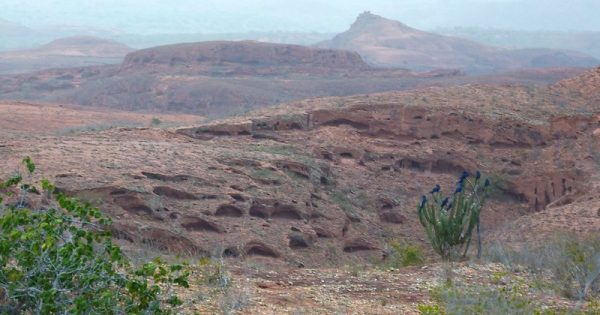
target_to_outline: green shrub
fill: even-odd
[[[155,117],[151,119],[151,125],[155,127],[158,126],[162,124],[162,122],[159,118]]]
[[[491,185],[489,179],[483,181],[479,172],[472,179],[467,171],[463,173],[458,182],[457,187],[453,195],[446,197],[442,195],[441,188],[438,184],[430,193],[430,197],[423,196],[418,209],[419,220],[423,226],[435,252],[440,255],[443,260],[450,261],[466,257],[472,237],[473,230],[476,226],[479,235],[480,212],[484,204],[486,193]],[[479,237],[478,258],[481,250],[481,243]]]
[[[108,229],[111,223],[98,209],[57,192],[47,180],[41,181],[41,190],[30,184],[22,184],[22,175],[16,174],[5,182],[0,182],[0,313],[40,314],[171,314],[183,303],[173,291],[175,286],[188,287],[189,270],[185,264],[168,265],[158,258],[139,267],[132,266],[119,247],[113,243]],[[28,195],[44,193],[50,200],[51,206],[33,210],[25,207]],[[29,157],[23,160],[29,178],[36,167]],[[10,194],[18,188],[20,193]]]
[[[393,242],[388,245],[390,253],[386,260],[386,267],[391,268],[397,268],[409,266],[413,266],[422,265],[424,261],[424,255],[423,251],[419,246],[407,244],[403,242]]]
[[[417,307],[418,310],[421,315],[443,315],[446,313],[438,306],[440,305],[419,304]]]

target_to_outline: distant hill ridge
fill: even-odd
[[[75,36],[57,39],[37,48],[33,49],[0,52],[0,74],[7,74],[22,73],[57,68],[67,68],[89,66],[120,64],[125,56],[134,49],[119,42],[90,36]]]
[[[40,47],[35,51],[51,51],[60,54],[68,55],[73,53],[75,51],[81,55],[104,57],[122,57],[134,50],[126,45],[113,40],[106,39],[90,36],[73,36],[58,39]]]
[[[482,44],[461,38],[441,35],[414,29],[400,22],[388,19],[368,12],[361,14],[346,32],[336,35],[333,39],[319,43],[315,46],[323,48],[355,50],[371,65],[381,67],[401,67],[416,70],[428,70],[440,68],[447,68],[461,69],[471,73],[480,73],[517,70],[527,68],[562,67],[589,67],[597,65],[600,61],[588,55],[578,52],[547,49],[529,49],[511,50]]]

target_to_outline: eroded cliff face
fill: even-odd
[[[295,132],[317,133],[321,130],[341,128],[352,132],[362,139],[360,143],[347,147],[320,148],[315,154],[326,160],[337,162],[343,159],[354,159],[360,165],[384,171],[433,173],[453,175],[466,170],[471,172],[480,169],[502,176],[502,193],[509,199],[515,202],[526,204],[529,211],[541,211],[554,202],[569,203],[570,197],[580,192],[589,176],[578,164],[575,151],[565,160],[547,161],[525,161],[521,158],[510,157],[516,154],[525,155],[538,155],[538,160],[546,152],[561,150],[564,144],[592,138],[595,130],[600,127],[600,117],[589,115],[550,117],[543,123],[529,123],[517,117],[504,117],[499,119],[455,110],[434,110],[426,108],[397,105],[374,105],[358,104],[351,108],[337,109],[321,109],[297,114],[258,118],[236,123],[228,123],[181,129],[176,132],[198,139],[209,140],[221,136],[248,136],[257,139],[282,139]],[[411,149],[401,153],[381,153],[364,145],[381,140],[396,141],[397,148],[406,147]],[[505,166],[484,164],[488,158],[499,159]],[[491,156],[484,158],[473,156],[474,151]],[[442,148],[446,146],[450,149],[445,152]]]

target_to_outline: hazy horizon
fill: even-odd
[[[524,30],[573,31],[600,31],[600,20],[596,17],[600,9],[600,2],[591,0],[559,1],[555,0],[373,0],[363,5],[363,1],[349,0],[332,0],[328,1],[304,0],[284,3],[276,0],[252,0],[243,2],[228,0],[175,0],[171,1],[149,0],[89,0],[85,2],[70,0],[3,0],[3,8],[0,18],[34,28],[38,28],[50,25],[75,26],[85,29],[95,29],[136,34],[195,33],[230,33],[256,31],[261,32],[311,32],[332,33],[346,30],[360,12],[367,11],[423,29],[459,27],[470,27]]]

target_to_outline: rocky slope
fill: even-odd
[[[562,67],[588,67],[597,65],[599,61],[592,57],[584,54],[571,51],[544,49],[529,49],[511,50],[488,46],[472,41],[461,38],[430,33],[415,29],[396,21],[386,19],[366,11],[359,16],[347,31],[336,36],[330,40],[317,44],[318,47],[338,49],[346,49],[356,51],[371,65],[383,67],[399,67],[417,70],[429,70],[439,68],[459,69],[471,73],[506,71],[527,68]]]
[[[597,204],[598,162],[600,123],[595,95],[585,94],[564,107],[558,87],[576,87],[571,82],[592,82],[599,70],[595,69],[576,78],[548,87],[470,85],[358,96],[311,99],[257,112],[249,116],[173,130],[123,128],[65,136],[36,136],[12,141],[0,148],[0,157],[5,162],[0,173],[8,174],[23,155],[31,155],[47,177],[53,178],[60,189],[100,206],[113,217],[115,234],[126,246],[172,252],[187,255],[212,255],[229,257],[234,261],[256,262],[292,266],[320,267],[355,262],[380,261],[389,242],[400,239],[416,244],[426,241],[414,210],[419,197],[437,183],[450,190],[459,172],[480,170],[498,184],[498,190],[483,213],[483,237],[514,238],[517,230],[523,234],[522,239],[544,235],[544,222],[570,222],[563,227],[582,233],[598,230],[600,217],[592,211]],[[509,229],[516,218],[524,229]],[[591,83],[585,90],[599,90]]]

